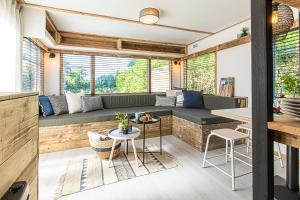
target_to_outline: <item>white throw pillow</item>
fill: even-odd
[[[180,96],[179,94],[176,98],[176,107],[183,107],[183,105],[184,97],[182,93]]]
[[[82,112],[81,97],[81,95],[79,94],[70,93],[66,93],[66,98],[68,106],[69,114],[78,113],[78,112]]]

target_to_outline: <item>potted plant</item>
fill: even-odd
[[[281,79],[284,90],[286,95],[292,96],[294,98],[298,95],[300,94],[300,73],[294,70],[288,70],[288,72],[287,72],[281,76]]]
[[[120,114],[120,112],[117,112],[116,115],[115,119],[116,119],[119,124],[118,127],[119,132],[128,133],[128,115],[126,114]]]
[[[241,37],[244,37],[249,35],[249,28],[247,27],[243,27],[241,30],[242,34],[241,32]]]

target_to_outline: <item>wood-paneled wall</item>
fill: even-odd
[[[27,181],[30,189],[30,199],[34,200],[38,199],[38,155],[38,99],[37,94],[33,93],[28,94],[15,94],[11,95],[5,94],[0,94],[0,181],[0,197],[3,196],[10,186],[16,181]]]
[[[98,131],[106,133],[111,129],[117,126],[117,121],[105,121],[103,122],[99,122],[76,124],[66,125],[62,126],[42,127],[39,128],[40,135],[39,142],[39,149],[40,153],[44,153],[60,151],[77,148],[86,147],[90,146],[87,135],[88,131]],[[172,116],[170,115],[160,117],[162,120],[162,134],[167,135],[172,134]],[[159,137],[159,123],[154,124],[148,125],[146,127],[146,137]],[[134,126],[140,128],[142,131],[143,129],[142,125],[138,125],[134,124]]]

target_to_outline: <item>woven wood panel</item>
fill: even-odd
[[[217,124],[205,125],[201,125],[188,121],[184,119],[173,116],[173,135],[174,135],[187,143],[191,145],[202,152],[206,149],[205,148],[207,137],[210,133],[211,130],[223,128],[236,128],[236,126],[241,123],[239,122],[234,122]],[[223,139],[215,138],[217,137],[212,137],[210,141],[209,150],[217,149],[225,147],[225,142]]]
[[[70,149],[85,147],[89,147],[90,145],[88,140],[87,131],[94,131],[107,132],[111,129],[117,127],[117,121],[104,121],[106,122],[101,122],[78,124],[68,125],[62,126],[44,127],[40,127],[39,130],[40,133],[39,144],[40,153],[44,153],[60,151]],[[162,135],[168,135],[172,134],[172,115],[166,116],[161,116],[162,122]],[[148,125],[146,127],[146,137],[159,137],[159,123],[154,124]],[[136,127],[143,129],[142,125],[132,124]],[[139,137],[142,138],[142,135]]]

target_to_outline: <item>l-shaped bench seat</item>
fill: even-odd
[[[103,96],[102,98],[105,109],[86,113],[66,114],[55,116],[50,116],[46,118],[40,117],[39,125],[40,135],[40,153],[52,152],[89,146],[87,132],[91,130],[96,130],[106,132],[110,129],[117,126],[117,122],[114,120],[116,112],[126,113],[132,115],[137,112],[144,112],[161,116],[162,122],[162,129],[163,135],[167,135],[172,134],[178,137],[200,150],[203,151],[207,135],[213,129],[222,127],[233,128],[239,123],[229,119],[216,116],[210,113],[211,109],[221,109],[239,107],[239,102],[234,98],[222,97],[211,95],[204,95],[204,103],[205,109],[186,108],[178,107],[155,107],[155,95],[148,95],[123,95]],[[157,123],[147,127],[147,137],[156,137],[159,133],[159,127]],[[220,148],[225,145],[221,142],[217,140],[212,142],[211,149]]]

